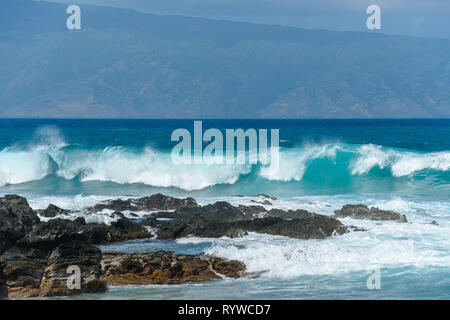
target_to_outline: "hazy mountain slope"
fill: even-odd
[[[450,117],[450,40],[412,38],[366,33],[315,31],[281,27],[170,16],[164,17],[140,13],[129,10],[82,6],[82,31],[65,30],[65,5],[23,0],[0,0],[0,117],[144,117],[148,118],[219,117],[317,118],[330,117],[342,118],[391,117]]]

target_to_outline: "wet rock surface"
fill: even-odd
[[[8,289],[8,298],[18,298],[42,296],[64,296],[85,293],[102,292],[106,290],[106,283],[100,280],[100,262],[102,255],[101,251],[96,247],[85,244],[60,245],[50,250],[44,249],[32,248],[20,245],[14,246],[10,248],[0,257],[0,261]],[[67,282],[70,275],[67,272],[70,265],[80,266],[81,272],[81,288],[68,289]]]
[[[40,249],[17,246],[13,246],[4,252],[0,259],[0,266],[2,267],[8,290],[8,297],[12,298],[23,297],[29,297],[38,296],[40,291],[40,282],[47,263],[47,259],[50,253],[49,251]]]
[[[216,280],[224,277],[237,278],[241,276],[245,270],[245,265],[237,261],[231,261],[213,257],[204,257],[197,255],[188,255],[178,254],[168,251],[158,251],[160,252],[137,253],[125,254],[127,253],[104,253],[101,264],[102,270],[102,279],[115,286],[130,285],[169,284],[176,284]]]
[[[148,197],[139,198],[135,199],[133,198],[124,200],[120,199],[105,201],[87,209],[88,211],[97,212],[107,209],[118,211],[146,211],[169,210],[175,210],[185,208],[194,208],[198,206],[195,200],[191,198],[180,199],[160,194],[155,194]]]
[[[369,208],[368,206],[361,204],[356,205],[346,205],[342,207],[342,209],[334,211],[336,217],[342,218],[346,217],[350,217],[356,219],[362,219],[380,221],[396,221],[404,223],[408,222],[407,221],[406,216],[392,211],[381,210],[381,209],[374,207]]]
[[[36,211],[34,212],[40,216],[48,218],[53,218],[57,216],[57,215],[61,215],[70,213],[70,210],[67,210],[60,208],[57,206],[53,204],[49,204],[47,208],[43,210],[34,210]]]
[[[207,221],[201,214],[196,214],[191,217],[175,223],[166,223],[160,226],[158,238],[166,240],[192,236],[210,238],[216,238],[224,236],[231,237],[240,237],[252,232],[284,236],[300,239],[322,239],[347,232],[347,228],[335,219],[329,217],[318,215],[307,216],[297,219],[288,220],[277,217],[268,217],[232,222],[221,222],[215,223],[211,221]]]
[[[0,299],[2,299],[8,297],[8,289],[6,284],[6,280],[3,273],[3,270],[0,266]]]
[[[107,290],[106,282],[100,279],[101,275],[101,269],[100,262],[102,258],[102,252],[97,247],[91,246],[60,246],[53,250],[48,259],[47,264],[43,273],[40,285],[40,296],[63,296],[74,295],[84,293],[94,293],[103,292]],[[67,284],[68,276],[67,272],[70,266],[75,266],[80,269],[81,275],[81,279],[80,288],[70,288]]]
[[[39,222],[39,218],[37,216],[29,206],[27,201],[25,198],[14,195],[6,195],[0,199],[0,253],[1,253],[11,246],[18,240],[22,238],[31,228],[35,224]]]
[[[74,220],[60,219],[56,218],[45,222],[41,222],[33,226],[29,233],[22,239],[17,242],[25,245],[43,248],[51,248],[59,244],[87,243],[92,244],[104,244],[129,240],[134,239],[151,238],[152,236],[145,228],[145,227],[127,219],[122,218],[108,226],[104,224],[88,223],[82,218],[78,218]]]
[[[252,232],[284,236],[301,239],[322,239],[334,235],[342,234],[347,232],[347,228],[334,218],[302,210],[292,211],[285,211],[274,209],[268,211],[260,206],[243,206],[235,207],[226,202],[216,202],[216,203],[188,211],[184,210],[171,213],[170,217],[176,220],[169,222],[161,222],[151,218],[143,223],[158,229],[158,238],[165,240],[191,236],[214,238],[225,236],[230,237],[240,237]]]
[[[238,208],[240,210],[244,213],[250,215],[258,215],[264,213],[268,212],[267,211],[265,208],[265,207],[258,205],[244,206],[246,205],[239,205]]]
[[[0,296],[6,295],[10,298],[18,298],[40,296],[69,295],[84,292],[97,292],[106,290],[106,284],[99,279],[100,262],[102,254],[100,250],[90,244],[88,236],[83,232],[82,227],[86,225],[83,218],[75,221],[57,219],[46,222],[40,222],[38,217],[29,206],[25,198],[13,195],[0,198],[0,226],[2,243],[0,261]],[[73,290],[68,289],[67,282],[68,276],[66,267],[74,264],[81,267],[81,288]]]

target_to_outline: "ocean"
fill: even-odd
[[[33,209],[45,209],[49,203],[68,209],[81,209],[105,199],[147,196],[157,192],[178,197],[193,196],[201,205],[221,200],[236,204],[251,204],[260,193],[275,196],[272,207],[284,209],[304,209],[329,216],[346,204],[363,204],[396,211],[406,215],[408,223],[359,220],[348,218],[340,219],[343,224],[365,228],[366,232],[352,232],[322,240],[300,240],[277,236],[250,234],[242,238],[222,239],[185,238],[174,241],[138,240],[102,247],[103,250],[132,252],[139,251],[171,250],[182,253],[205,253],[244,262],[250,272],[263,272],[258,279],[227,279],[199,284],[112,287],[107,293],[99,295],[84,295],[76,298],[87,299],[337,299],[450,299],[450,119],[421,120],[203,120],[203,129],[280,129],[280,170],[273,172],[261,164],[225,165],[198,164],[192,165],[174,165],[169,154],[176,143],[170,140],[172,132],[179,127],[193,131],[193,120],[144,120],[0,119],[0,195],[15,193],[26,197]],[[379,271],[380,285],[379,289],[369,289],[366,283],[375,270]],[[112,218],[107,212],[85,217],[89,221],[110,223]]]

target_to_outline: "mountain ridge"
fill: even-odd
[[[77,118],[435,118],[450,117],[450,40],[386,35],[375,33],[310,30],[288,27],[175,16],[160,16],[124,9],[90,6],[82,6],[82,31],[65,30],[66,6],[60,4],[22,0],[0,0],[0,59],[7,62],[0,68],[0,117]]]

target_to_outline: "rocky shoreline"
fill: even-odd
[[[248,206],[235,206],[223,201],[201,206],[192,198],[180,199],[158,194],[150,196],[142,198],[108,200],[82,210],[87,214],[96,214],[108,209],[116,219],[110,225],[98,223],[87,223],[84,218],[68,219],[72,211],[50,204],[46,210],[33,210],[25,198],[15,195],[6,195],[0,199],[0,298],[21,298],[43,296],[66,296],[79,294],[105,292],[109,286],[161,284],[177,284],[244,277],[249,276],[243,263],[211,256],[179,254],[169,251],[137,253],[103,253],[97,246],[135,239],[155,238],[163,240],[171,240],[192,236],[207,238],[230,237],[242,237],[251,232],[283,236],[299,239],[323,239],[344,234],[351,231],[365,231],[360,229],[343,225],[337,218],[351,217],[357,219],[384,220],[407,222],[406,217],[394,212],[381,210],[360,205],[346,205],[332,217],[301,210],[266,209],[263,205],[276,198],[265,196],[265,201]],[[79,288],[69,289],[67,282],[70,276],[67,271],[70,266],[79,266],[82,281]],[[137,212],[149,212],[144,216],[139,216]]]

